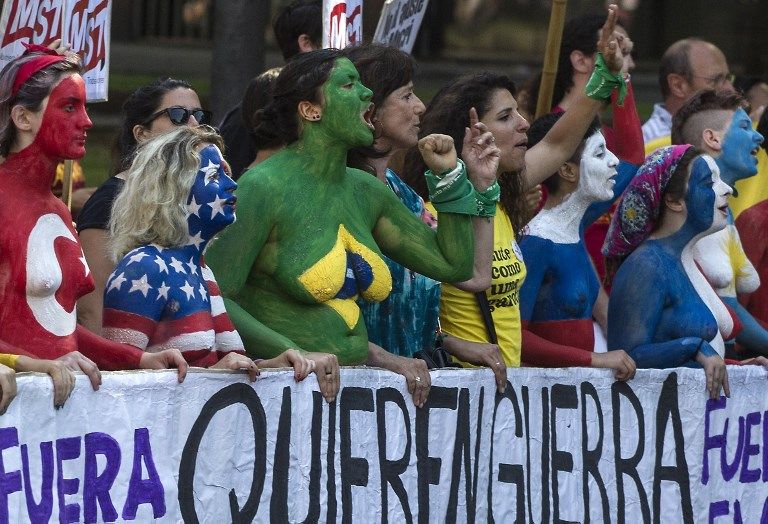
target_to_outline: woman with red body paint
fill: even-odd
[[[187,365],[177,349],[149,355],[129,346],[105,340],[76,324],[75,301],[93,289],[93,280],[73,228],[71,215],[65,205],[53,195],[50,188],[58,162],[64,159],[78,159],[84,155],[87,131],[92,125],[85,108],[85,87],[76,54],[63,56],[40,46],[31,46],[23,56],[9,63],[0,73],[0,154],[7,158],[0,168],[0,196],[4,204],[0,210],[0,342],[8,352],[60,360],[70,369],[84,371],[89,377],[95,390],[101,382],[99,368],[107,370],[178,367],[180,382],[185,376]]]

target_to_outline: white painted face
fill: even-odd
[[[702,155],[702,159],[704,160],[711,171],[712,185],[712,189],[714,193],[714,199],[713,222],[711,227],[711,231],[718,231],[722,229],[727,225],[728,219],[728,196],[733,193],[731,187],[724,182],[721,178],[719,168],[714,158],[708,155]]]
[[[598,131],[586,140],[579,167],[579,182],[577,190],[584,196],[595,201],[605,201],[613,198],[613,190],[615,183],[616,167],[619,163],[618,159],[607,147],[602,133]]]

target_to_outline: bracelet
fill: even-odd
[[[618,99],[618,105],[622,105],[627,94],[628,88],[626,82],[621,74],[614,74],[609,70],[601,53],[598,52],[593,72],[585,88],[585,95],[595,100],[604,101],[610,99],[611,93],[615,88],[619,88]]]
[[[475,195],[478,212],[477,216],[488,218],[494,217],[496,212],[497,204],[500,198],[500,187],[497,181],[494,184],[488,187],[484,192],[479,192],[475,191]]]

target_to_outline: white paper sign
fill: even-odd
[[[323,0],[323,37],[322,44],[323,48],[342,48],[362,42],[363,35],[362,30],[362,16],[363,0]]]
[[[46,45],[54,40],[59,39],[71,44],[74,51],[82,55],[87,98],[89,102],[106,100],[108,89],[109,54],[112,0],[9,0],[4,3],[0,21],[0,30],[3,36],[0,45],[0,61],[2,66],[23,53],[24,49],[22,43],[31,43]]]
[[[428,4],[428,0],[386,0],[376,30],[373,41],[395,47],[407,53],[411,53]]]
[[[167,522],[382,522],[515,522],[591,521],[596,522],[762,522],[768,513],[768,379],[762,367],[729,367],[732,398],[707,401],[703,370],[643,370],[629,383],[615,382],[608,370],[523,368],[509,371],[507,392],[499,396],[489,370],[445,370],[432,373],[433,383],[427,406],[415,409],[401,376],[375,369],[342,369],[340,397],[330,405],[320,396],[314,376],[297,385],[290,371],[265,372],[253,385],[243,375],[220,372],[191,372],[180,386],[173,371],[105,373],[100,391],[94,392],[83,375],[63,409],[53,410],[51,381],[46,376],[19,376],[19,394],[0,421],[0,522],[100,522],[104,521]]]

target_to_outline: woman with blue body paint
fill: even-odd
[[[620,381],[634,377],[635,363],[623,350],[605,352],[605,341],[602,329],[593,322],[593,313],[600,286],[584,242],[584,230],[607,210],[628,185],[638,167],[619,160],[607,147],[596,118],[586,132],[580,145],[572,157],[544,182],[548,189],[549,197],[543,209],[530,222],[519,246],[528,265],[528,274],[520,292],[520,306],[523,330],[522,360],[530,365],[545,367],[580,366],[612,369]],[[546,134],[563,114],[548,114],[535,121],[528,132],[529,146],[533,148]]]
[[[630,184],[614,217],[603,250],[612,268],[618,267],[609,304],[608,349],[625,347],[640,368],[666,368],[684,366],[702,366],[705,370],[710,398],[718,398],[721,389],[730,396],[724,358],[724,342],[721,332],[730,333],[733,325],[730,315],[694,262],[693,247],[700,238],[724,228],[727,223],[727,198],[732,189],[720,179],[719,168],[713,159],[687,144],[662,148],[650,155]]]

